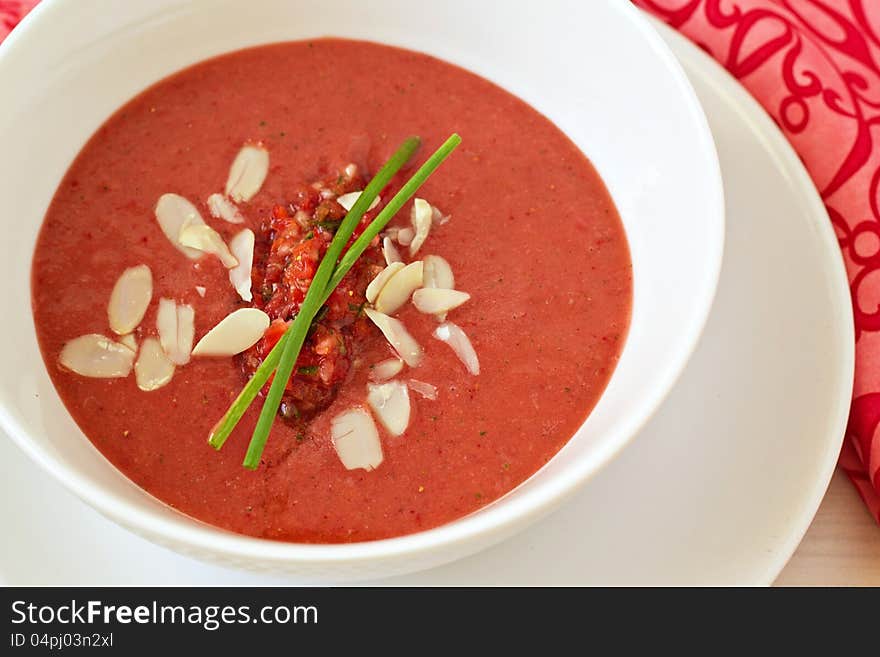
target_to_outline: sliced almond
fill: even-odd
[[[175,369],[175,365],[166,355],[159,341],[153,337],[148,337],[142,344],[137,361],[134,366],[136,382],[139,388],[144,391],[152,391],[162,387],[172,380]]]
[[[372,366],[370,372],[370,378],[375,381],[384,381],[392,378],[398,374],[404,366],[404,362],[398,358],[391,358],[382,361]]]
[[[455,289],[455,281],[452,269],[448,262],[443,257],[435,255],[428,255],[423,258],[424,266],[424,287],[428,288]]]
[[[415,236],[415,232],[413,228],[408,227],[400,229],[397,233],[396,238],[398,243],[402,246],[409,246],[412,242]]]
[[[383,240],[383,253],[386,263],[389,265],[396,262],[402,262],[402,258],[394,243],[390,237],[386,236]]]
[[[244,229],[230,240],[229,248],[234,258],[238,261],[238,265],[229,270],[229,280],[241,298],[248,302],[252,301],[252,271],[255,237],[253,232],[249,229]]]
[[[178,365],[183,365],[189,362],[194,338],[194,309],[188,305],[179,305],[171,299],[160,298],[157,316],[157,330],[159,337],[159,341],[165,353],[172,362]]]
[[[366,289],[365,295],[368,302],[373,303],[385,285],[391,277],[399,271],[404,268],[404,263],[400,262],[393,262],[386,266],[370,283]]]
[[[237,224],[244,223],[245,219],[235,204],[220,193],[214,193],[207,198],[207,206],[212,217],[222,219],[227,222]]]
[[[152,298],[153,287],[151,269],[145,265],[138,265],[127,269],[119,276],[111,293],[108,308],[109,325],[112,331],[120,335],[131,333],[141,322]]]
[[[162,231],[175,247],[191,259],[198,259],[204,255],[201,251],[183,246],[179,240],[181,229],[186,225],[199,225],[205,223],[195,206],[186,199],[176,194],[168,193],[160,197],[155,208],[155,216]]]
[[[413,305],[422,313],[435,315],[447,312],[462,305],[470,299],[470,295],[464,292],[450,289],[434,288],[422,288],[414,292],[412,296]]]
[[[420,364],[423,357],[423,350],[416,340],[407,331],[403,323],[396,319],[388,316],[371,308],[366,308],[365,313],[380,330],[397,353],[409,367],[416,367]]]
[[[415,290],[423,286],[423,264],[420,260],[407,265],[392,275],[379,292],[375,300],[375,307],[377,311],[386,314],[391,314],[395,312],[407,302]]]
[[[331,441],[344,467],[350,470],[361,468],[369,472],[378,467],[383,462],[383,454],[378,432],[374,422],[368,411],[362,408],[353,408],[334,417],[331,421]]]
[[[409,246],[410,255],[414,256],[424,243],[428,236],[432,225],[433,210],[430,204],[423,199],[416,198],[413,207],[411,214],[411,218],[415,234]]]
[[[242,308],[232,312],[201,338],[192,351],[192,356],[233,356],[246,350],[255,344],[262,337],[270,322],[268,315],[259,309],[251,308]]]
[[[65,368],[83,376],[98,378],[122,378],[127,376],[131,371],[135,356],[134,351],[127,347],[99,334],[88,334],[76,338],[66,343],[62,349],[59,358],[60,364]]]
[[[432,401],[438,399],[438,391],[437,387],[429,383],[414,379],[409,379],[407,382],[408,387],[425,398]]]
[[[184,224],[178,238],[181,245],[195,249],[201,252],[216,255],[227,269],[238,266],[238,261],[232,254],[220,234],[209,226],[202,224]]]
[[[448,344],[467,369],[473,375],[478,375],[480,371],[479,359],[468,337],[460,327],[451,322],[445,322],[436,328],[433,334],[434,337]]]
[[[390,381],[385,383],[375,384],[368,384],[368,391],[367,400],[380,422],[391,435],[396,436],[402,435],[409,424],[411,407],[407,385],[399,381]]]
[[[138,346],[136,338],[133,333],[128,333],[130,334],[123,335],[118,338],[117,342],[127,347],[136,353],[138,350]]]
[[[435,206],[432,206],[432,222],[433,226],[440,226],[445,224],[449,222],[451,218],[451,215],[447,215],[445,214]]]
[[[269,155],[267,150],[259,145],[246,145],[239,152],[231,165],[225,189],[226,196],[237,202],[248,201],[258,193],[268,173],[269,167]]]
[[[354,191],[339,196],[336,200],[346,211],[350,211],[362,193],[362,191]],[[381,198],[378,195],[373,201],[367,210],[372,210],[381,202]]]
[[[202,286],[195,286],[195,290],[200,297],[204,298],[206,294],[206,287]]]

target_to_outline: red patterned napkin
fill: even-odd
[[[0,43],[5,37],[36,4],[38,4],[39,0],[0,0]]]
[[[839,466],[847,472],[874,516],[880,521],[880,145],[874,146],[880,124],[880,0],[632,0],[683,33],[723,64],[770,113],[805,163],[825,203],[835,229],[846,264],[854,310],[856,333],[856,370],[854,398]]]
[[[880,0],[632,0],[636,4],[671,24],[719,60],[768,110],[803,159],[824,200],[837,233],[849,275],[856,324],[857,362],[854,399],[840,466],[847,472],[876,518],[880,521],[880,147],[874,148],[873,139],[880,134]],[[35,4],[39,0],[0,0],[0,41]]]

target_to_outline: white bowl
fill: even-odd
[[[192,556],[233,566],[283,571],[318,580],[339,581],[381,577],[439,565],[494,544],[553,509],[612,458],[635,435],[668,393],[696,344],[713,299],[722,257],[723,203],[720,172],[712,138],[698,101],[672,54],[635,8],[622,0],[487,3],[459,0],[414,4],[397,0],[326,0],[322,3],[288,0],[211,1],[137,0],[109,4],[100,0],[46,0],[0,47],[0,86],[4,98],[0,124],[0,296],[7,305],[0,335],[0,423],[21,448],[67,487],[110,518],[149,539]],[[232,534],[185,517],[144,493],[107,462],[73,423],[48,378],[34,335],[29,292],[31,256],[39,225],[59,180],[86,140],[116,108],[148,85],[185,66],[223,52],[257,44],[331,34],[372,40],[425,51],[475,71],[525,99],[561,127],[595,163],[617,203],[629,239],[634,270],[634,305],[631,328],[619,365],[598,406],[564,449],[529,480],[489,507],[439,528],[399,538],[346,545],[308,545],[274,542]]]

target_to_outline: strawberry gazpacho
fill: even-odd
[[[145,491],[190,517],[242,534],[284,541],[334,543],[390,538],[449,523],[497,499],[531,476],[559,451],[583,423],[605,389],[624,345],[632,306],[632,270],[625,233],[610,195],[590,161],[553,123],[519,99],[477,75],[424,54],[367,42],[320,39],[250,48],[199,63],[153,85],[116,112],[89,140],[66,173],[47,212],[33,257],[32,290],[35,325],[46,365],[60,396],[85,435],[110,462]]]

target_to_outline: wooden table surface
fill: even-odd
[[[842,472],[837,471],[813,522],[802,542],[789,563],[776,581],[776,585],[795,585],[880,586],[880,527],[867,511],[853,486]]]

